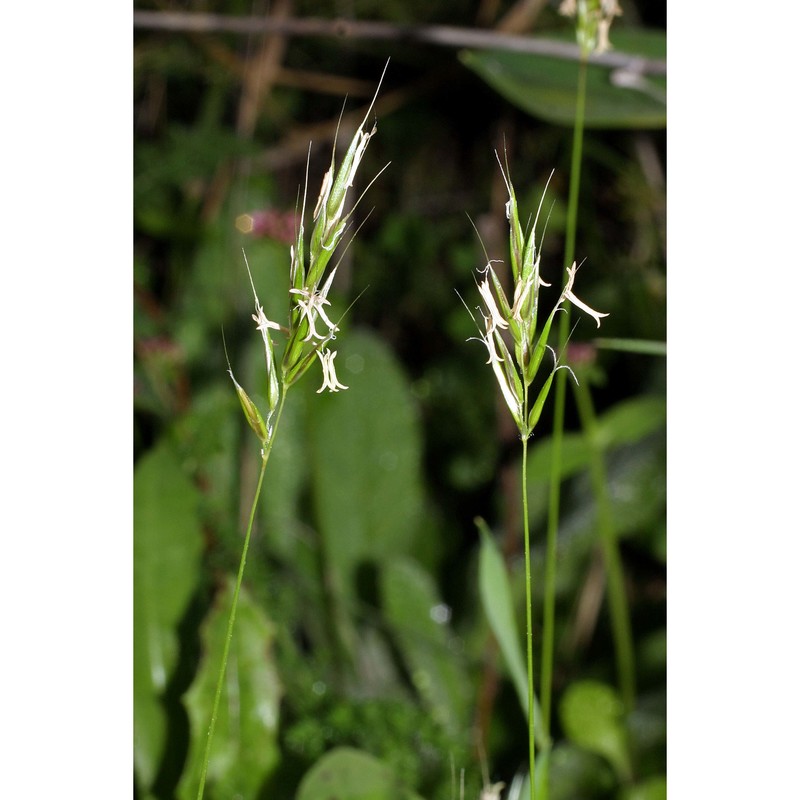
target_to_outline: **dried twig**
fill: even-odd
[[[479,49],[498,49],[536,54],[577,61],[581,57],[578,45],[535,37],[503,34],[485,30],[433,25],[401,25],[376,21],[332,20],[312,18],[238,17],[200,13],[134,11],[134,24],[136,28],[201,33],[226,33],[243,34],[274,33],[289,36],[311,36],[399,41],[448,47],[469,47]],[[614,51],[589,56],[590,63],[611,68],[629,68],[634,65],[638,74],[666,75],[666,62]]]

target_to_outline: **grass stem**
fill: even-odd
[[[197,796],[197,800],[202,800],[205,786],[210,756],[211,747],[216,725],[219,706],[233,633],[236,614],[253,525],[263,483],[264,475],[284,406],[286,392],[282,391],[280,401],[275,420],[268,442],[262,450],[262,461],[259,477],[250,512],[249,520],[240,560],[227,628],[207,738]]]
[[[546,546],[543,616],[541,683],[540,693],[542,712],[542,727],[548,740],[551,727],[554,649],[557,536],[560,508],[560,481],[565,408],[567,370],[560,370],[555,377],[554,419],[553,428],[553,451],[551,467]],[[564,270],[572,264],[575,252],[585,110],[587,63],[584,57],[579,65],[576,107],[570,174],[570,180],[564,254]],[[558,334],[558,351],[563,352],[568,338],[570,322],[570,307],[565,303],[564,312],[560,316]]]
[[[522,494],[525,562],[526,604],[526,627],[528,688],[528,728],[529,750],[530,794],[531,800],[535,798],[535,716],[533,658],[532,603],[531,567],[527,480],[527,448],[528,438],[524,436],[522,440],[523,449],[521,486]]]

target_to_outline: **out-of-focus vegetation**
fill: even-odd
[[[454,800],[463,768],[466,799],[479,796],[484,757],[490,781],[508,784],[527,770],[527,740],[514,643],[521,648],[524,613],[518,436],[508,417],[461,297],[476,306],[475,272],[487,260],[471,219],[492,259],[507,259],[506,195],[494,151],[505,149],[520,206],[533,215],[549,175],[542,263],[544,304],[559,297],[571,144],[569,76],[576,64],[544,57],[442,47],[407,40],[168,31],[135,29],[134,280],[135,344],[135,782],[139,798],[194,798],[222,636],[259,464],[258,450],[228,377],[222,331],[237,378],[257,401],[266,395],[262,341],[251,319],[252,295],[242,255],[243,247],[268,318],[286,319],[291,243],[308,160],[309,215],[327,166],[342,111],[340,142],[348,143],[390,58],[375,110],[378,128],[360,170],[355,196],[391,161],[354,212],[354,232],[330,294],[336,316],[346,311],[336,343],[343,393],[316,395],[322,378],[313,369],[290,394],[267,472],[248,563],[206,791],[209,798],[401,797]],[[591,443],[583,433],[572,395],[568,399],[558,556],[554,742],[550,763],[550,798],[664,798],[666,693],[665,358],[618,348],[608,339],[665,342],[664,76],[648,75],[622,89],[603,66],[590,77],[576,251],[582,300],[610,314],[599,333],[591,320],[579,320],[570,342],[599,419]],[[553,2],[350,2],[330,5],[284,0],[272,3],[135,4],[137,9],[370,20],[393,23],[507,29],[563,41],[573,34]],[[623,715],[605,595],[605,575],[590,473],[592,451],[602,448],[615,532],[619,538],[635,644],[637,694],[634,712]],[[547,408],[529,447],[529,501],[534,544],[534,621],[540,620],[552,416]],[[618,49],[663,59],[665,3],[626,2],[610,36]],[[475,517],[486,519],[491,535],[480,535]]]

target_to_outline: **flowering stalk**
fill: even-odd
[[[484,345],[502,396],[519,430],[522,441],[523,459],[521,482],[525,554],[529,761],[531,800],[535,799],[534,684],[533,678],[532,603],[529,521],[527,506],[527,451],[528,441],[540,417],[556,373],[564,369],[575,375],[569,367],[559,363],[559,358],[548,342],[554,317],[568,301],[593,317],[598,327],[605,314],[594,310],[575,295],[573,288],[578,267],[574,261],[567,271],[567,281],[557,301],[541,327],[537,327],[539,320],[539,291],[542,286],[549,287],[540,276],[541,253],[536,241],[536,230],[541,203],[527,239],[521,226],[514,189],[498,155],[498,160],[509,197],[505,208],[510,230],[510,259],[514,288],[511,301],[506,294],[490,260],[480,272],[485,277],[477,283],[483,306],[479,309],[484,327],[479,326],[479,339]],[[531,388],[548,350],[553,356],[553,365],[532,402]],[[545,729],[545,741],[550,737]]]
[[[561,14],[575,19],[576,40],[581,50],[581,58],[579,62],[575,118],[572,147],[565,241],[564,270],[574,259],[585,112],[588,56],[593,52],[600,53],[610,49],[609,30],[614,18],[622,13],[617,0],[563,0],[559,9]],[[542,634],[541,699],[543,726],[546,732],[550,730],[554,652],[557,532],[560,512],[560,482],[566,395],[566,375],[556,377],[554,404],[551,466],[546,544],[543,629]],[[558,349],[563,352],[568,339],[571,309],[567,306],[560,320],[558,332]]]
[[[311,235],[307,265],[305,259],[305,234],[304,230],[305,192],[295,241],[290,250],[290,279],[288,328],[268,319],[258,298],[246,255],[245,261],[254,297],[255,312],[252,316],[264,342],[267,389],[267,409],[264,415],[236,380],[230,367],[229,372],[246,420],[261,444],[261,468],[243,546],[228,623],[196,800],[202,800],[207,774],[211,749],[235,620],[237,605],[256,511],[265,471],[289,388],[301,378],[318,357],[324,377],[319,391],[336,392],[348,388],[337,379],[334,363],[336,352],[327,347],[339,331],[338,324],[331,320],[326,309],[330,304],[328,296],[336,271],[336,266],[325,277],[326,267],[343,236],[354,208],[345,213],[347,195],[376,126],[368,132],[365,127],[375,101],[374,97],[338,169],[335,160],[335,142],[329,168],[325,175],[313,215],[314,225]],[[287,334],[288,338],[281,361],[276,360],[271,330]]]

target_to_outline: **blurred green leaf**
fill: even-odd
[[[638,441],[666,424],[666,399],[662,396],[652,396],[645,395],[619,402],[598,418],[598,430],[601,442],[606,448]]]
[[[261,786],[279,761],[277,738],[281,689],[272,651],[274,635],[273,625],[242,587],[239,597],[236,619],[207,775],[209,793],[213,798],[256,798]],[[202,634],[204,652],[198,672],[184,699],[190,720],[191,738],[188,760],[178,790],[178,797],[187,800],[194,798],[198,787],[235,582],[230,576],[224,591],[219,592],[213,608],[205,622]]]
[[[638,441],[666,424],[666,401],[664,397],[643,395],[619,402],[598,417],[598,434],[603,447],[607,450]],[[533,510],[541,505],[543,497],[536,489],[536,484],[549,484],[551,464],[553,453],[553,441],[551,437],[535,439],[528,455],[529,499],[534,501]],[[560,476],[563,480],[589,467],[591,451],[582,433],[565,433],[562,443]]]
[[[478,520],[481,538],[481,544],[479,560],[479,580],[481,600],[492,631],[499,645],[518,696],[523,714],[527,719],[528,699],[528,688],[526,658],[524,654],[515,615],[509,578],[503,558],[491,534],[483,520]],[[540,710],[534,694],[534,706],[535,722],[540,719]],[[536,726],[538,735],[540,726]]]
[[[578,62],[552,57],[504,51],[485,50],[477,51],[466,50],[461,53],[461,60],[507,100],[528,113],[553,123],[570,127],[574,124],[579,66]],[[666,78],[597,66],[590,62],[587,69],[585,124],[586,128],[663,128],[666,124]],[[617,51],[652,58],[666,58],[666,34],[662,31],[627,28],[613,30],[612,40]]]
[[[650,533],[656,521],[663,517],[666,501],[666,467],[665,444],[663,437],[652,437],[619,449],[608,457],[607,466],[608,487],[615,530],[618,536],[625,536],[644,531]]]
[[[416,411],[407,381],[391,352],[375,335],[362,331],[351,331],[344,336],[336,364],[340,380],[350,387],[348,391],[315,397],[309,408],[310,452],[315,509],[324,541],[326,564],[333,569],[342,591],[350,600],[353,596],[355,571],[364,561],[383,562],[401,554],[413,553],[422,515],[423,499],[421,472],[421,436]],[[306,380],[319,380],[319,374],[312,370]]]
[[[620,800],[666,800],[667,796],[667,780],[665,776],[656,776],[640,783],[633,787],[623,790]]]
[[[332,800],[337,797],[346,800],[422,800],[419,796],[404,786],[391,769],[382,762],[365,752],[346,747],[340,747],[331,751],[320,759],[305,775],[296,794],[296,800]]]
[[[141,788],[146,790],[152,787],[166,743],[167,717],[160,700],[177,663],[179,644],[176,628],[184,614],[197,584],[203,541],[198,512],[198,492],[183,473],[177,458],[168,444],[162,444],[141,458],[137,465],[134,478],[134,761]]]
[[[560,717],[565,734],[573,743],[606,758],[614,768],[620,780],[628,780],[631,776],[630,759],[623,722],[624,705],[616,690],[598,681],[585,680],[573,683],[567,689],[560,703]]]
[[[651,522],[654,516],[660,513],[666,498],[666,467],[662,449],[656,441],[644,441],[666,424],[666,400],[662,397],[643,395],[619,402],[597,418],[598,437],[606,451],[610,451],[608,458],[608,475],[611,486],[611,501],[618,534],[623,535]],[[553,439],[548,437],[534,440],[528,456],[528,500],[531,526],[542,525],[549,501],[550,463],[553,457]],[[566,433],[563,437],[560,474],[562,481],[589,469],[591,450],[583,433]],[[569,528],[593,524],[589,516],[591,503],[587,477],[577,492],[585,496],[573,513]]]
[[[537,753],[536,757],[535,772],[536,779],[535,796],[541,800],[552,800],[550,781],[549,775],[551,759],[553,751],[548,749]],[[508,792],[508,799],[515,798],[517,800],[527,800],[530,796],[530,775],[527,771],[522,778],[519,773]]]
[[[231,318],[250,329],[252,342],[259,342],[260,337],[251,318],[254,300],[244,261],[243,247],[250,265],[257,294],[269,318],[283,322],[288,319],[288,247],[267,239],[247,240],[234,229],[234,210],[227,206],[220,214],[214,225],[207,228],[181,283],[176,301],[174,325],[175,335],[190,362],[204,362],[210,352],[222,354],[220,326]],[[243,378],[240,366],[232,353],[233,369],[241,383]],[[247,385],[248,394],[254,394],[259,387]]]
[[[303,493],[307,485],[309,466],[306,450],[305,425],[308,403],[319,399],[315,394],[309,402],[307,387],[299,387],[290,392],[274,442],[265,478],[266,496],[256,512],[262,522],[268,549],[300,572],[305,572],[310,580],[316,580],[318,573],[315,551],[309,551],[308,542],[303,541],[307,534],[302,522]],[[264,346],[259,342],[259,364],[261,371],[261,384],[264,384]],[[259,397],[258,401],[266,406],[266,401]]]
[[[192,404],[173,426],[171,431],[179,447],[185,464],[203,490],[200,500],[200,511],[204,524],[214,531],[218,539],[225,541],[235,538],[237,549],[241,543],[241,531],[238,523],[239,471],[238,449],[241,436],[242,415],[231,383],[227,376],[221,375],[216,382],[199,388],[193,393]],[[255,447],[254,460],[258,458]]]
[[[637,662],[639,671],[650,680],[657,676],[660,682],[666,672],[667,656],[667,635],[666,628],[662,627],[640,638],[637,648]]]
[[[608,797],[616,783],[615,774],[604,758],[567,742],[560,742],[552,751],[550,757],[548,800],[574,800],[580,798],[591,800]],[[527,798],[523,793],[520,798]]]
[[[609,338],[595,338],[592,343],[599,349],[603,349],[657,356],[666,357],[667,353],[667,347],[666,342],[637,339]]]
[[[636,707],[626,719],[626,726],[633,759],[639,776],[658,775],[666,772],[667,718],[667,703],[664,685],[666,670],[666,662],[662,666],[659,686],[656,690],[639,694]]]
[[[463,731],[467,725],[471,691],[463,662],[453,637],[446,623],[450,611],[441,602],[432,577],[412,560],[396,559],[383,565],[381,585],[385,616],[415,687],[429,709],[433,719],[454,735]]]
[[[564,479],[587,467],[589,463],[591,452],[582,433],[565,433],[562,440],[560,477]],[[553,441],[551,437],[534,439],[529,451],[528,462],[529,487],[536,483],[549,484],[551,463],[553,456]]]

